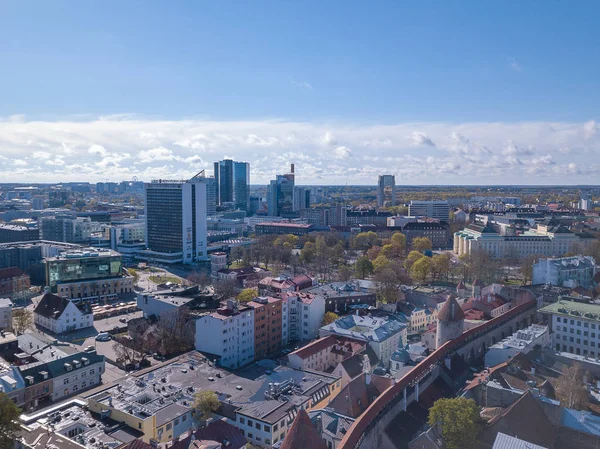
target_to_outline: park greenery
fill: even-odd
[[[9,397],[6,393],[0,391],[0,449],[12,449],[15,447],[16,433],[21,429],[19,423],[19,418],[21,411]]]

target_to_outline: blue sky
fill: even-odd
[[[263,182],[297,156],[300,171],[304,165],[306,182],[374,184],[377,171],[395,172],[406,183],[474,183],[490,181],[475,168],[512,164],[522,171],[514,180],[499,171],[497,183],[523,182],[523,172],[532,183],[569,182],[593,182],[597,175],[600,61],[600,2],[516,1],[495,2],[467,1],[401,2],[315,1],[191,2],[126,1],[52,1],[3,1],[0,7],[0,156],[13,161],[17,153],[21,171],[6,170],[5,176],[53,180],[70,179],[83,172],[92,180],[160,172],[183,175],[226,155],[248,160],[255,166],[253,181]],[[449,166],[447,171],[407,170],[398,155],[417,158],[415,165]],[[332,159],[321,161],[332,173],[309,164],[325,147]],[[114,156],[111,165],[88,149],[97,144]],[[547,161],[545,172],[532,169],[542,159]],[[139,137],[163,128],[153,140]],[[191,142],[201,133],[204,146]],[[49,153],[47,158],[32,157],[35,152]],[[141,167],[131,168],[140,159],[148,161]],[[472,150],[474,144],[489,151]],[[163,154],[156,159],[146,154]]]

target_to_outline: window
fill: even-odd
[[[248,433],[248,437],[249,439],[253,439],[253,434],[252,433]]]
[[[255,424],[255,428],[259,430],[260,430],[261,426],[259,422],[256,422]]]
[[[245,418],[241,417],[239,419],[240,424],[245,424]]]
[[[249,419],[248,418],[248,423],[247,421],[248,426],[252,427],[253,425],[253,421]]]
[[[172,424],[170,423],[169,422],[166,426],[166,430],[168,431],[172,429]]]
[[[270,426],[266,425],[263,426],[265,432],[271,432]]]

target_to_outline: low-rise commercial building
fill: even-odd
[[[485,367],[492,367],[507,361],[519,353],[526,354],[531,351],[537,346],[544,347],[550,342],[550,335],[548,326],[534,324],[525,329],[519,330],[510,336],[496,343],[489,347],[485,355]]]
[[[22,242],[38,240],[40,237],[39,229],[36,227],[32,227],[9,224],[1,223],[0,226],[0,243]]]
[[[87,399],[89,409],[93,412],[103,415],[142,433],[141,438],[144,442],[155,444],[165,443],[183,436],[195,425],[193,408],[194,394],[200,391],[215,391],[221,403],[221,407],[215,414],[229,418],[229,423],[237,427],[252,444],[269,448],[284,438],[300,407],[308,410],[321,407],[341,390],[336,376],[316,372],[296,370],[267,361],[260,362],[234,373],[220,368],[194,350],[180,357],[173,362],[141,375],[128,377],[120,384],[91,395]]]
[[[448,201],[416,201],[412,200],[409,205],[409,216],[422,216],[448,222],[450,209]]]
[[[372,292],[364,291],[357,282],[336,282],[313,286],[302,291],[324,299],[326,312],[346,313],[351,305],[364,304],[371,306],[376,306],[376,294]]]
[[[129,293],[133,291],[133,277],[123,273],[122,255],[109,249],[87,248],[79,250],[67,251],[55,257],[45,259],[46,271],[46,283],[52,292],[79,301],[84,301],[113,299],[124,293]]]
[[[255,231],[257,235],[276,234],[290,234],[298,236],[305,235],[312,231],[314,227],[312,224],[304,224],[288,222],[268,222],[263,223],[257,223],[255,226]]]

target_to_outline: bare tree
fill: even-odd
[[[15,308],[12,312],[12,324],[13,328],[17,335],[21,335],[27,330],[32,328],[34,324],[33,313],[31,310],[24,308]]]
[[[210,285],[211,281],[210,277],[204,272],[202,271],[194,271],[188,275],[186,279],[188,281],[192,284],[198,285],[201,288],[203,288],[209,285]]]
[[[589,394],[584,385],[584,379],[585,375],[581,365],[577,363],[567,368],[559,378],[556,384],[556,394],[562,405],[568,408],[580,410],[587,404],[589,398]]]
[[[237,284],[235,281],[225,280],[217,280],[214,284],[215,293],[220,297],[226,299],[236,296],[236,292]]]
[[[186,307],[180,307],[176,310],[172,310],[162,313],[156,324],[157,336],[162,345],[161,352],[165,354],[172,354],[184,352],[193,348],[194,342],[194,321],[188,308]]]

